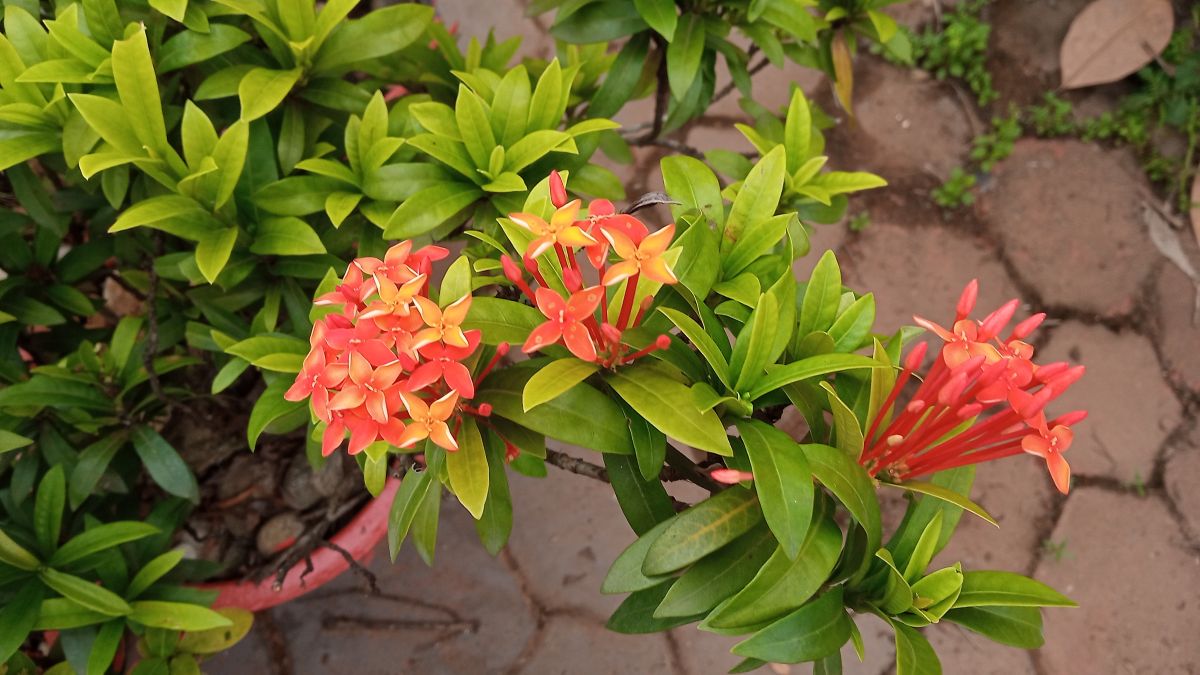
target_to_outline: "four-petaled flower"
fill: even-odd
[[[474,394],[474,384],[469,370],[462,362],[473,354],[481,341],[481,331],[472,330],[465,333],[469,344],[465,347],[457,347],[434,343],[424,346],[420,350],[420,355],[426,360],[409,375],[406,385],[410,390],[418,390],[428,386],[441,379],[453,390],[465,398],[472,398]]]
[[[574,200],[552,213],[549,223],[537,215],[526,213],[515,213],[508,216],[514,222],[537,235],[526,250],[526,257],[535,258],[554,245],[570,248],[594,245],[597,241],[574,223],[580,208],[580,200]]]
[[[1036,433],[1027,435],[1022,438],[1021,445],[1024,451],[1044,459],[1055,485],[1060,492],[1067,495],[1070,485],[1070,467],[1061,454],[1069,448],[1073,441],[1073,431],[1067,426],[1060,424],[1049,427],[1042,413],[1032,422]]]
[[[538,309],[549,319],[532,330],[522,349],[527,354],[557,342],[561,338],[572,354],[585,361],[595,361],[597,356],[596,348],[589,330],[584,321],[589,320],[604,297],[603,288],[595,286],[573,293],[568,301],[556,292],[545,287],[537,289],[536,298]]]
[[[311,351],[304,360],[302,369],[293,384],[284,395],[285,400],[296,402],[311,396],[313,409],[318,418],[323,420],[328,417],[329,390],[340,386],[348,375],[348,365],[340,363],[327,363],[324,348],[316,348]]]
[[[664,284],[673,284],[678,281],[672,270],[662,257],[670,244],[675,232],[674,224],[670,224],[647,236],[639,243],[635,244],[633,240],[618,230],[606,228],[602,229],[604,235],[612,245],[613,249],[622,260],[607,269],[603,279],[604,286],[611,286],[636,275]]]
[[[439,341],[449,346],[458,347],[468,347],[468,341],[460,324],[465,320],[470,307],[472,297],[468,294],[454,302],[443,310],[431,300],[423,296],[416,296],[417,309],[427,327],[414,334],[413,346],[418,349],[426,345]]]
[[[431,440],[437,445],[449,451],[458,451],[458,445],[446,422],[455,411],[459,396],[458,392],[453,390],[429,404],[414,394],[406,392],[399,393],[410,419],[396,445],[403,448],[412,446],[418,442],[427,438]]]
[[[395,382],[403,371],[401,363],[397,360],[374,369],[361,355],[352,352],[348,369],[349,381],[329,402],[329,410],[347,410],[362,406],[370,417],[380,423],[386,422],[388,418],[398,407],[398,402],[395,397],[399,389]]]

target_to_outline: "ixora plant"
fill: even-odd
[[[1039,607],[1071,603],[1037,582],[1000,571],[926,570],[965,510],[988,516],[968,499],[975,464],[1025,452],[1044,459],[1059,490],[1070,487],[1064,452],[1082,412],[1050,417],[1043,409],[1083,373],[1067,364],[1034,364],[1026,338],[1040,314],[1005,332],[1016,304],[973,321],[973,283],[946,328],[928,321],[876,332],[874,297],[845,288],[831,252],[801,281],[791,273],[815,223],[837,223],[852,193],[885,185],[870,173],[829,170],[822,128],[833,122],[796,90],[786,110],[767,110],[750,99],[753,71],[789,59],[831,72],[842,104],[850,103],[850,57],[860,39],[876,40],[901,59],[908,43],[879,8],[890,2],[600,0],[534,3],[535,11],[555,10],[558,58],[516,60],[517,40],[458,43],[427,5],[399,4],[372,11],[353,0],[5,1],[0,35],[0,507],[0,672],[190,672],[246,634],[254,611],[288,600],[336,576],[387,536],[393,557],[406,539],[432,563],[443,496],[448,490],[472,515],[485,548],[498,553],[513,526],[508,470],[545,477],[547,463],[609,482],[636,537],[600,590],[630,594],[610,622],[614,631],[649,632],[697,621],[703,630],[740,635],[745,663],[818,661],[820,672],[836,671],[842,644],[858,639],[852,615],[874,614],[896,629],[900,672],[937,672],[937,660],[918,629],[945,619],[1020,648],[1041,644]],[[755,153],[708,148],[661,160],[664,192],[629,200],[619,178],[596,155],[620,162],[736,89],[754,124],[739,126]],[[905,489],[912,503],[897,531],[883,533],[876,490]],[[630,99],[654,95],[654,120],[623,131],[611,120]],[[692,505],[672,501],[663,485],[688,480],[712,495]],[[798,409],[808,428],[797,440],[774,427],[787,406]],[[556,442],[602,453],[597,464],[562,454]],[[726,60],[734,85],[715,91],[717,54]],[[944,341],[939,350],[911,342],[923,327]]]
[[[608,480],[637,539],[616,559],[601,590],[629,595],[608,622],[612,630],[644,634],[698,621],[700,630],[745,637],[732,651],[746,658],[737,673],[771,662],[814,662],[819,672],[839,672],[844,644],[863,650],[852,614],[873,614],[895,629],[899,673],[940,672],[937,657],[918,629],[945,619],[1008,645],[1033,649],[1042,643],[1040,607],[1074,604],[1041,583],[1010,572],[927,567],[951,537],[963,510],[995,523],[967,496],[977,464],[1025,453],[1042,458],[1060,492],[1070,489],[1069,467],[1063,457],[1083,411],[1048,418],[1044,409],[1084,373],[1081,365],[1034,363],[1026,338],[1045,318],[1038,313],[1007,329],[1019,304],[1015,299],[979,320],[971,319],[978,284],[966,285],[949,328],[919,317],[915,321],[942,341],[925,370],[928,342],[901,353],[912,333],[873,334],[873,297],[844,290],[836,260],[827,252],[803,285],[791,273],[794,214],[774,215],[787,176],[782,149],[766,154],[726,205],[714,175],[695,159],[667,158],[663,164],[676,222],[654,231],[607,200],[570,200],[559,173],[535,188],[521,211],[499,220],[507,241],[485,239],[499,257],[500,274],[473,276],[466,256],[451,265],[435,297],[429,282],[430,262],[447,251],[398,243],[382,258],[359,258],[316,304],[333,310],[314,325],[310,354],[287,397],[310,398],[326,455],[349,437],[348,453],[365,455],[367,486],[379,491],[391,453],[417,453],[424,472],[407,474],[390,510],[389,544],[393,558],[408,535],[427,560],[432,559],[442,490],[447,488],[475,518],[480,539],[494,554],[504,545],[513,521],[504,465],[525,456],[564,463],[546,443],[556,440],[602,452],[604,467],[584,472]],[[915,494],[904,519],[885,542],[876,490],[890,487]],[[674,504],[662,484],[671,478],[690,480],[712,492],[696,504]],[[802,411],[809,428],[800,442],[772,425],[789,403]],[[511,343],[530,358],[506,358]],[[694,448],[704,459],[688,458],[677,446]]]

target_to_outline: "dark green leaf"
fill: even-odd
[[[25,641],[37,621],[43,596],[43,587],[36,583],[24,583],[0,610],[0,663],[6,662]]]
[[[129,604],[112,592],[81,578],[49,568],[45,568],[39,571],[39,576],[42,582],[68,599],[87,609],[109,616],[120,616],[129,614],[133,611]]]
[[[673,585],[667,582],[645,590],[636,591],[627,597],[608,620],[606,627],[614,632],[626,634],[643,634],[659,632],[697,620],[699,617],[684,617],[654,618],[653,613]]]
[[[879,546],[881,535],[881,519],[879,506],[872,480],[858,464],[839,450],[830,446],[818,444],[802,445],[815,478],[835,495],[868,534],[867,549],[874,552]]]
[[[1025,649],[1035,649],[1041,647],[1044,643],[1040,610],[1033,607],[971,607],[953,609],[946,613],[943,618],[984,636],[998,643]]]
[[[505,469],[505,450],[503,442],[497,434],[488,433],[484,435],[489,471],[489,489],[482,516],[475,524],[477,533],[486,550],[493,555],[497,555],[506,544],[511,533],[513,518],[511,498],[508,479]]]
[[[669,578],[669,575],[660,575],[648,576],[643,573],[642,569],[647,553],[651,546],[673,521],[668,519],[659,523],[643,534],[618,556],[609,570],[601,586],[601,592],[605,594],[613,594],[628,593],[652,588]]]
[[[66,483],[63,466],[58,465],[51,468],[42,479],[36,492],[34,515],[34,527],[38,544],[43,553],[48,555],[56,549],[60,535],[65,506]]]
[[[639,535],[645,534],[661,522],[672,517],[675,512],[670,498],[659,480],[645,480],[639,471],[634,459],[630,456],[604,453],[603,457],[608,476],[621,509],[632,529]]]
[[[767,526],[760,524],[723,548],[694,564],[674,583],[655,613],[655,617],[686,617],[709,611],[719,603],[742,589],[757,573],[776,548],[775,538]]]
[[[167,492],[196,503],[199,497],[196,480],[190,469],[175,449],[152,428],[142,425],[134,428],[132,435],[134,448],[152,479]]]
[[[120,521],[95,526],[73,537],[62,546],[50,557],[48,564],[58,567],[64,567],[95,553],[129,542],[134,541],[159,533],[159,528],[149,523],[134,521]]]
[[[742,420],[736,423],[751,461],[755,487],[767,522],[788,557],[796,558],[805,539],[813,514],[814,489],[810,467],[800,446],[784,432],[757,420]]]

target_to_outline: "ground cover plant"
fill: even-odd
[[[844,644],[863,652],[855,617],[875,616],[894,630],[900,673],[941,671],[922,629],[945,620],[1017,648],[1041,645],[1041,608],[1073,604],[1054,590],[1012,572],[929,567],[963,516],[991,519],[969,496],[977,463],[1042,460],[1059,492],[1071,487],[1065,452],[1085,412],[1046,410],[1084,371],[1076,365],[1035,362],[1027,338],[1045,316],[1016,319],[1017,300],[974,319],[975,282],[945,317],[914,318],[914,326],[876,326],[873,294],[844,287],[837,258],[825,251],[809,277],[797,279],[792,263],[810,253],[809,226],[840,221],[854,193],[886,185],[883,177],[826,165],[825,115],[796,88],[781,111],[753,105],[752,72],[790,60],[829,72],[841,105],[853,109],[853,56],[864,39],[907,59],[909,43],[877,2],[540,2],[561,41],[555,59],[517,59],[519,41],[460,40],[427,5],[265,0],[86,2],[5,2],[0,44],[0,166],[4,171],[0,240],[0,656],[11,672],[198,672],[204,658],[240,640],[252,619],[199,582],[247,577],[280,587],[323,547],[353,558],[331,538],[375,496],[388,499],[387,540],[393,559],[406,541],[435,565],[440,511],[455,500],[471,514],[485,549],[500,552],[514,527],[508,471],[547,478],[547,465],[609,482],[633,533],[600,592],[629,595],[608,622],[613,631],[644,634],[695,622],[701,630],[740,636],[741,671],[773,662],[813,662],[818,672],[839,672]],[[631,196],[599,156],[617,160],[699,116],[715,97],[716,59],[722,58],[755,123],[738,127],[756,151],[666,156],[660,166],[665,192]],[[654,97],[654,118],[625,135],[610,118],[636,97]],[[895,532],[882,530],[878,490],[908,493],[909,511]],[[672,500],[663,484],[690,481],[710,495],[690,505]],[[774,426],[789,405],[807,421],[805,436],[795,439]],[[591,462],[563,452],[564,444],[597,453]]]

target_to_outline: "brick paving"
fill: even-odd
[[[1200,479],[1200,333],[1193,319],[1193,287],[1184,275],[1155,251],[1140,214],[1149,192],[1131,155],[1071,141],[1023,141],[985,184],[976,207],[944,215],[927,195],[964,156],[980,114],[948,86],[865,58],[860,61],[857,123],[844,118],[828,134],[833,168],[878,171],[892,184],[851,203],[870,212],[872,223],[858,234],[839,226],[819,228],[812,257],[796,264],[803,273],[826,247],[839,253],[848,286],[876,292],[880,327],[899,325],[914,312],[945,315],[963,282],[977,275],[983,284],[981,303],[994,304],[1017,295],[1053,315],[1037,344],[1044,356],[1085,361],[1090,372],[1072,392],[1074,405],[1092,410],[1068,456],[1077,475],[1070,497],[1059,496],[1035,458],[1021,457],[981,468],[973,495],[1001,522],[999,531],[967,516],[941,561],[1031,573],[1079,601],[1080,609],[1045,611],[1047,645],[1032,653],[1000,646],[949,625],[927,629],[948,674],[1200,674],[1200,499],[1195,486]],[[510,546],[495,560],[478,545],[469,517],[452,502],[443,508],[436,566],[428,569],[408,546],[393,566],[382,552],[372,564],[384,596],[367,597],[362,580],[348,574],[315,594],[270,612],[239,647],[207,665],[212,673],[290,672],[278,664],[286,655],[294,673],[663,673],[693,675],[724,672],[739,660],[726,652],[733,640],[684,627],[664,635],[624,636],[606,631],[603,621],[621,599],[597,593],[608,565],[633,539],[607,486],[557,471],[541,481],[512,475],[515,523]],[[997,85],[1004,95],[1022,100],[1020,78],[1054,83],[1058,41],[1082,1],[1052,3],[1000,2],[995,13]],[[541,26],[524,18],[522,0],[443,0],[438,7],[466,35],[525,35],[526,53],[546,56],[552,47]],[[696,147],[744,149],[730,123],[740,112],[731,99],[675,137]],[[869,655],[863,665],[847,649],[845,673],[871,675],[891,672],[895,662],[889,634],[875,618],[859,617]],[[661,187],[657,164],[662,148],[637,148],[634,166],[617,167],[632,194]],[[795,73],[766,70],[755,78],[756,91],[778,107]],[[795,80],[831,113],[837,112],[824,79],[809,73]],[[927,20],[936,3],[919,0],[896,8],[907,24]],[[1200,252],[1189,239],[1184,250],[1200,266]],[[903,502],[888,498],[890,523]],[[776,667],[778,673],[807,672],[807,667]]]

